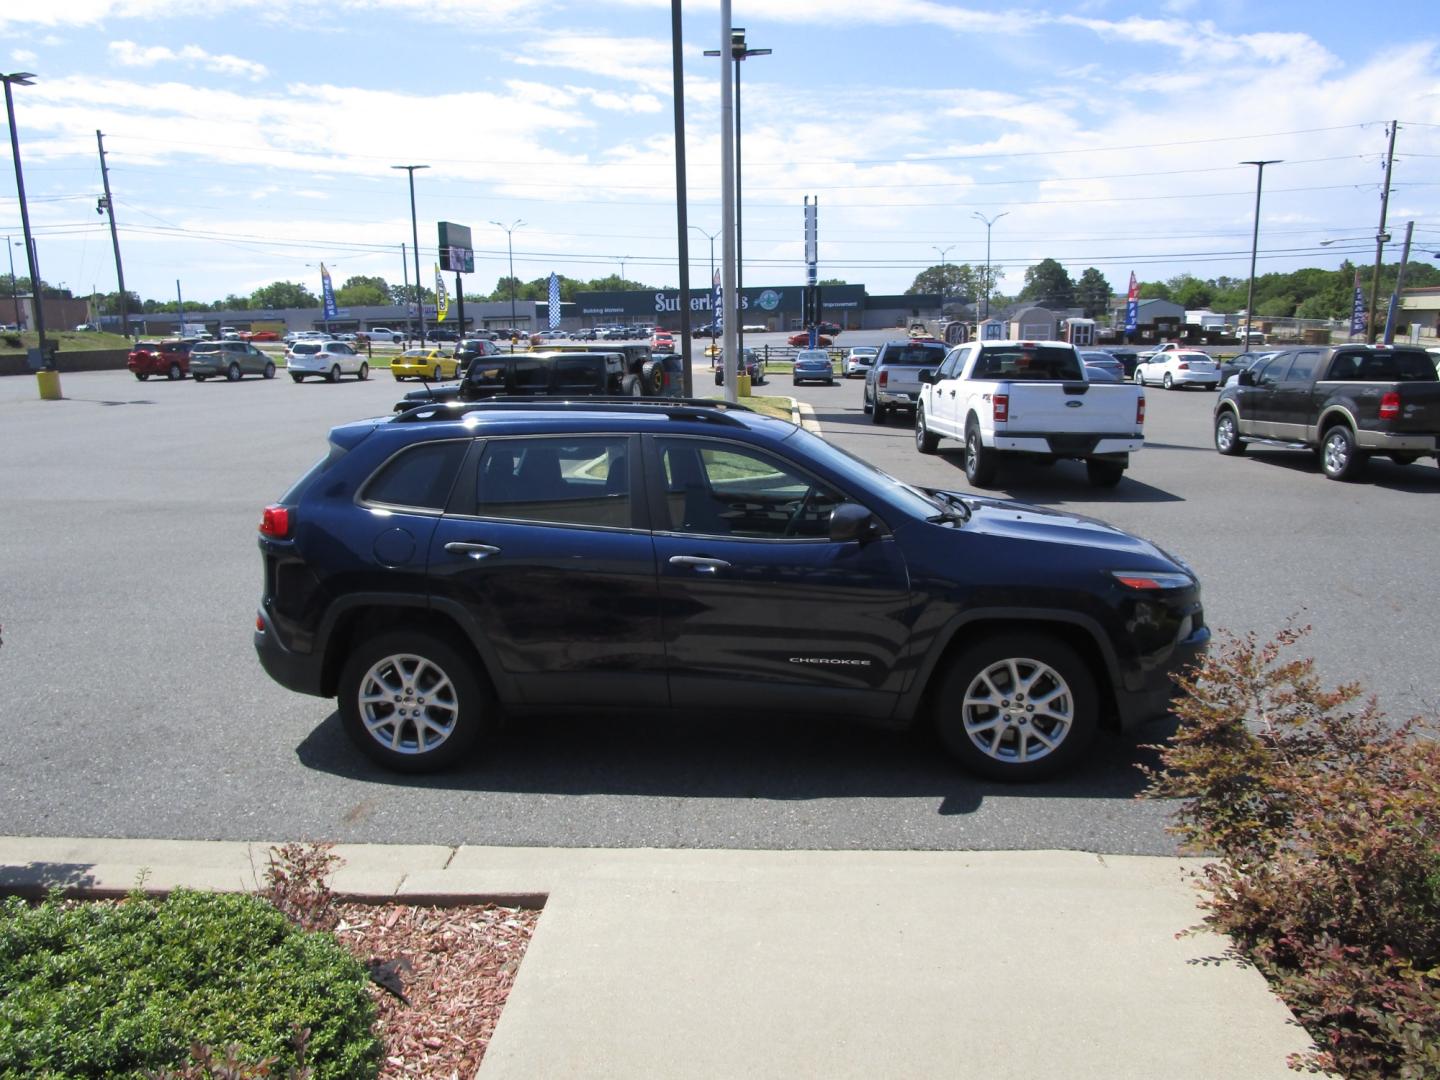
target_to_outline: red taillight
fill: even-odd
[[[886,386],[888,383],[888,370],[882,370],[877,377],[877,384],[882,387]]]
[[[1136,421],[1137,426],[1143,426],[1145,420],[1146,402],[1145,398],[1142,394],[1137,400]]]
[[[264,509],[261,523],[259,529],[262,535],[277,538],[284,538],[288,537],[290,530],[289,508],[272,504]]]
[[[1397,392],[1392,391],[1385,393],[1382,397],[1379,412],[1379,418],[1383,420],[1393,420],[1398,418],[1400,410],[1400,398]]]
[[[1178,370],[1189,370],[1189,362],[1180,362],[1176,365]]]
[[[993,421],[999,423],[1008,421],[1008,394],[995,394],[992,399],[993,413]]]

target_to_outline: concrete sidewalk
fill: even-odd
[[[481,1079],[556,1077],[676,1078],[929,1077],[1212,1080],[1217,1077],[1290,1078],[1285,1056],[1310,1044],[1258,973],[1221,958],[1226,942],[1210,934],[1175,938],[1201,918],[1187,874],[1195,860],[1056,852],[806,852],[339,845],[345,865],[332,879],[336,891],[357,897],[544,903],[544,912],[480,1072]],[[266,864],[269,844],[0,837],[0,890],[64,883],[93,892],[126,892],[145,873],[148,888],[252,889]]]

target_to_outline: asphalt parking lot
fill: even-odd
[[[323,452],[330,425],[388,411],[399,389],[386,372],[366,382],[137,382],[125,371],[63,375],[64,401],[41,402],[31,377],[0,378],[0,556],[0,670],[5,688],[0,810],[11,834],[592,846],[820,848],[1061,848],[1126,853],[1171,852],[1163,806],[1135,802],[1137,743],[1163,735],[1163,726],[1134,739],[1107,738],[1080,774],[1047,788],[998,788],[955,771],[927,740],[833,724],[750,717],[552,718],[505,734],[489,757],[445,776],[406,780],[371,769],[345,742],[331,702],[288,694],[260,671],[249,640],[261,581],[254,534],[260,511]],[[1185,559],[1201,576],[1211,626],[1268,635],[1292,615],[1314,627],[1306,645],[1326,682],[1360,678],[1392,716],[1435,711],[1440,698],[1440,656],[1430,593],[1440,576],[1440,471],[1432,459],[1406,468],[1377,460],[1361,484],[1328,482],[1305,454],[1270,451],[1223,459],[1210,446],[1211,393],[1148,391],[1147,447],[1116,490],[1089,489],[1078,463],[1007,468],[995,493],[1102,518],[1149,537]],[[876,426],[861,412],[859,379],[798,390],[830,439],[908,480],[966,490],[956,448],[922,458],[902,421]],[[696,391],[714,391],[702,358]],[[790,393],[788,376],[778,376],[770,393]]]

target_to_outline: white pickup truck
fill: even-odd
[[[952,348],[936,371],[922,373],[915,425],[916,446],[921,453],[933,453],[942,437],[961,439],[965,445],[965,472],[970,483],[981,487],[993,483],[1001,456],[1023,454],[1045,462],[1065,458],[1085,460],[1091,485],[1106,487],[1118,485],[1131,455],[1143,447],[1144,388],[1125,383],[1089,383],[1075,346],[1059,341],[977,341]]]

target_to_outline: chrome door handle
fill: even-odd
[[[722,569],[729,569],[731,564],[723,560],[704,557],[677,555],[669,559],[670,565],[693,567],[698,573],[713,574]]]
[[[465,554],[472,559],[479,560],[500,552],[500,548],[484,544],[460,542],[450,542],[444,545],[447,552]]]

